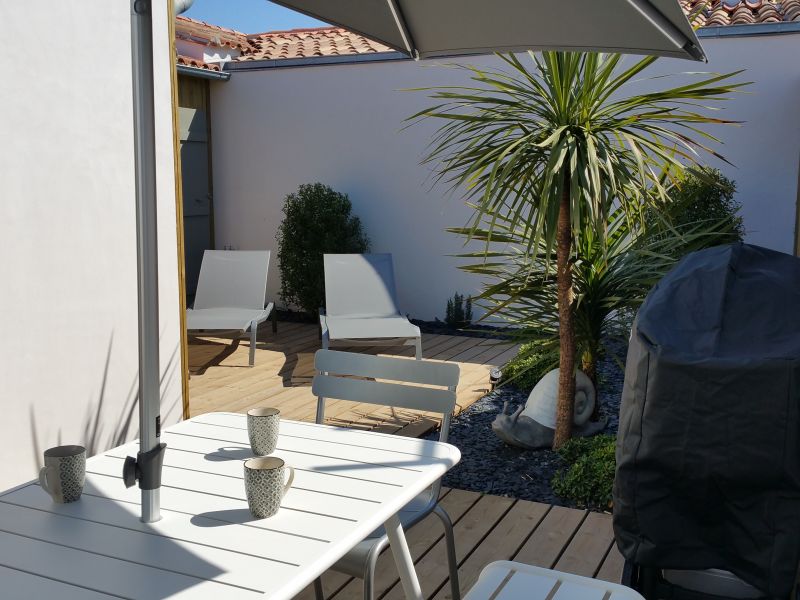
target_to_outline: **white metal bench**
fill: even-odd
[[[560,572],[515,562],[505,561],[492,562],[482,570],[478,580],[463,600],[645,600],[642,596],[635,591],[621,585]]]

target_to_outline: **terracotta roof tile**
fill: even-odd
[[[178,15],[176,19],[176,38],[213,46],[226,46],[241,51],[235,61],[247,61],[354,55],[394,51],[390,47],[345,29],[332,26],[248,34]],[[739,25],[765,23],[800,21],[800,0],[680,0],[683,9],[690,17],[694,27]],[[179,64],[216,71],[220,70],[219,65],[211,64],[184,56],[178,56]]]
[[[297,29],[248,35],[249,48],[237,60],[241,61],[264,60],[288,58],[304,58],[318,56],[336,56],[394,51],[390,47],[339,27],[322,27],[324,28]]]
[[[687,14],[697,11],[699,12],[693,20],[693,26],[722,26],[766,23],[800,21],[800,0],[680,0],[682,7]]]
[[[177,64],[211,71],[220,71],[220,65],[218,64],[207,63],[203,61],[182,55],[178,54],[177,57]]]
[[[185,39],[203,44],[236,49],[244,51],[248,49],[249,45],[245,34],[232,29],[222,27],[179,15],[176,18],[175,31],[177,39]]]

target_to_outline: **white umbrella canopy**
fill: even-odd
[[[677,0],[272,0],[277,4],[359,33],[417,58],[426,58],[534,50],[578,50],[644,54],[704,60],[706,56]]]
[[[278,4],[365,35],[416,58],[425,58],[545,49],[603,51],[654,55],[705,60],[705,55],[677,0],[277,0]],[[126,460],[124,478],[128,487],[138,482],[142,492],[142,521],[151,522],[160,519],[159,492],[165,444],[160,443],[160,379],[159,366],[157,213],[153,84],[152,5],[167,10],[163,0],[131,0],[135,162],[136,176],[139,318],[140,453]],[[191,5],[191,0],[166,0],[179,13]]]

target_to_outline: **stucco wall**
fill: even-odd
[[[23,56],[6,61],[0,93],[0,214],[3,254],[0,264],[0,321],[3,325],[0,347],[0,438],[3,442],[0,490],[35,477],[42,449],[61,443],[83,444],[95,452],[136,436],[138,427],[137,390],[137,315],[135,217],[129,3],[98,0],[74,0],[56,3],[0,2],[0,30],[4,39],[23,40],[34,34],[42,43],[28,44]],[[181,405],[178,290],[172,128],[166,3],[158,3],[155,16],[159,221],[163,394],[162,417],[167,424],[180,418]]]
[[[445,227],[463,225],[471,215],[459,195],[449,195],[443,187],[432,187],[428,169],[418,164],[434,132],[434,122],[402,130],[405,118],[431,103],[425,94],[399,91],[407,88],[466,83],[464,72],[432,66],[438,63],[390,62],[283,68],[233,73],[229,82],[212,84],[212,115],[216,240],[220,248],[227,245],[243,249],[275,249],[275,232],[280,221],[283,198],[301,183],[321,181],[349,195],[372,240],[374,250],[394,253],[400,298],[403,309],[420,318],[442,317],[447,297],[458,291],[469,293],[479,287],[477,278],[456,270],[457,260],[446,256],[461,251],[461,239],[444,232]],[[796,59],[800,35],[703,39],[710,61],[707,66],[667,59],[655,66],[650,74],[696,70],[727,71],[748,69],[742,78],[756,83],[725,105],[723,115],[746,122],[743,126],[714,129],[724,142],[722,153],[736,166],[718,165],[737,182],[750,242],[792,252],[800,146],[797,105],[800,100],[800,67]],[[279,284],[275,260],[270,275],[269,292],[276,298]],[[497,57],[469,58],[471,65],[498,65]]]

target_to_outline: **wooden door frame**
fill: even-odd
[[[182,417],[187,420],[190,416],[189,405],[188,337],[186,326],[186,305],[185,260],[183,217],[183,199],[180,154],[180,138],[178,112],[178,96],[177,55],[175,43],[175,20],[172,3],[168,2],[165,6],[168,12],[167,20],[169,25],[168,30],[170,53],[170,79],[174,164],[176,231],[178,262],[177,266],[178,274],[178,302],[180,330],[180,356],[182,400]]]

